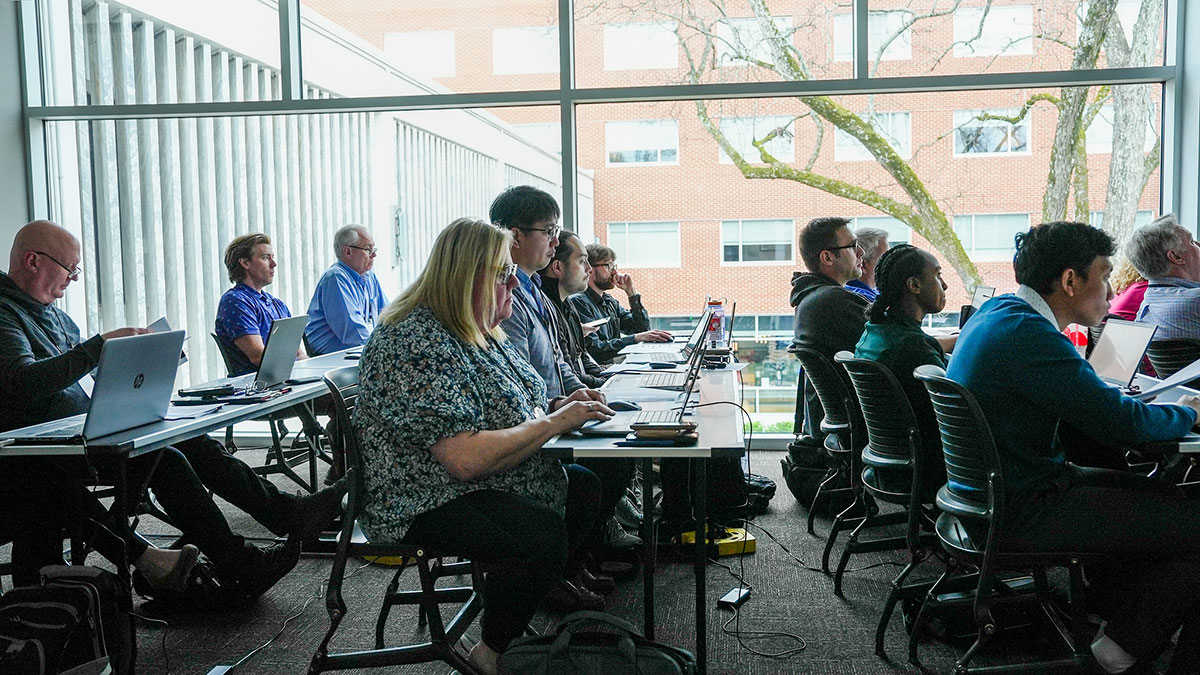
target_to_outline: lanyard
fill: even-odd
[[[540,417],[544,411],[542,403],[538,401],[534,391],[520,375],[516,367],[502,347],[496,340],[488,335],[487,340],[492,347],[489,351],[496,350],[504,360],[506,367],[499,370],[506,380],[515,385],[517,389],[524,392],[534,417]]]

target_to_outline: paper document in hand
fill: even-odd
[[[152,333],[168,332],[172,330],[166,317],[164,316],[157,320],[147,326],[147,330]],[[187,363],[188,359],[185,351],[181,351],[180,360],[178,365],[181,366]]]
[[[598,327],[610,321],[611,317],[604,317],[604,318],[582,323],[581,325],[585,327]]]
[[[1189,382],[1200,377],[1200,360],[1197,360],[1159,383],[1146,389],[1135,396],[1135,398],[1145,401],[1152,399],[1160,393]]]

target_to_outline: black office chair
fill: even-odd
[[[1185,339],[1167,339],[1165,340],[1153,340],[1148,346],[1147,355],[1158,377],[1165,379],[1200,358],[1200,341]],[[1188,385],[1195,384],[1195,380]]]
[[[848,352],[839,352],[834,359],[846,369],[857,395],[868,441],[861,455],[864,467],[863,488],[875,499],[906,508],[907,535],[900,541],[910,550],[909,562],[894,579],[877,628],[875,649],[878,656],[885,656],[884,635],[897,601],[922,598],[931,585],[930,581],[905,584],[907,577],[934,552],[938,542],[932,532],[936,514],[929,499],[923,495],[926,469],[921,454],[922,444],[919,427],[907,395],[892,372],[878,362],[854,357]],[[897,549],[895,538],[846,545],[838,569],[843,569],[851,553]],[[907,489],[899,489],[899,478],[907,475]],[[890,475],[888,480],[881,479],[885,471]],[[867,471],[874,473],[869,479]]]
[[[355,521],[365,498],[362,460],[352,425],[358,394],[358,365],[352,365],[328,372],[324,379],[330,390],[339,431],[333,442],[339,445],[348,462],[349,490],[326,594],[326,605],[330,618],[330,627],[315,652],[308,671],[311,675],[325,671],[436,662],[444,662],[462,673],[473,675],[478,672],[453,648],[482,608],[482,600],[476,589],[482,586],[482,574],[469,562],[444,563],[435,552],[419,545],[368,541]],[[341,591],[347,560],[352,556],[397,556],[405,560],[395,574],[385,593],[377,623],[375,647],[371,650],[329,654],[328,646],[347,610]],[[428,626],[429,640],[419,644],[393,647],[384,647],[384,629],[391,606],[414,604],[420,607],[419,627]],[[410,565],[417,566],[421,587],[419,591],[398,591],[399,576]],[[472,586],[441,588],[435,586],[438,577],[464,575],[471,575]],[[443,623],[440,605],[444,602],[463,604],[448,625]]]
[[[1006,514],[1003,471],[988,423],[973,395],[959,384],[945,377],[943,369],[929,365],[917,368],[914,375],[923,382],[931,398],[940,429],[948,482],[938,493],[936,503],[942,512],[935,525],[941,547],[951,556],[947,570],[930,589],[914,623],[910,645],[910,661],[919,666],[916,643],[924,616],[936,602],[944,581],[953,577],[956,565],[962,561],[979,567],[974,602],[977,638],[955,665],[955,673],[962,674],[984,670],[989,673],[1024,673],[1069,667],[1080,667],[1088,660],[1088,645],[1077,642],[1052,605],[1046,573],[1050,567],[1067,567],[1070,573],[1073,620],[1082,621],[1079,596],[1082,585],[1081,562],[1098,561],[1103,557],[1069,552],[1039,553],[1004,551],[1000,545]],[[1033,576],[1036,601],[1070,652],[1070,657],[1039,662],[971,669],[970,662],[1001,628],[993,612],[1000,603],[1027,602],[1025,594],[992,591],[1006,587],[1000,570],[1026,570]],[[960,486],[952,490],[949,484]]]
[[[822,499],[831,501],[840,497],[851,495],[852,487],[835,487],[840,484],[849,486],[852,482],[851,451],[853,444],[850,416],[845,398],[846,388],[830,361],[817,351],[791,344],[787,351],[795,355],[801,363],[805,380],[812,384],[824,409],[824,416],[820,423],[820,431],[826,434],[824,445],[826,452],[833,461],[815,493],[808,512],[807,530],[810,535],[815,535],[814,524],[815,515]],[[828,573],[828,549],[841,527],[844,510],[836,517],[827,544],[825,569]],[[798,389],[797,407],[804,406],[803,382]],[[818,384],[827,382],[828,386]]]
[[[262,476],[283,474],[310,493],[318,491],[316,461],[320,458],[328,463],[332,461],[324,451],[320,442],[324,432],[311,410],[305,403],[291,407],[289,411],[273,413],[267,417],[272,439],[265,464],[254,468],[255,472]],[[228,344],[215,334],[210,334],[217,345],[228,374],[232,377],[234,369],[234,351],[236,346]],[[301,431],[292,436],[289,447],[283,447],[289,433],[285,420],[292,417],[300,419]],[[232,454],[238,450],[234,438],[234,427],[230,424],[225,431],[225,445]],[[309,475],[307,481],[295,471],[295,467],[308,465]]]

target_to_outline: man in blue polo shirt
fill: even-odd
[[[230,375],[234,376],[258,370],[265,347],[265,341],[274,320],[292,316],[285,302],[262,290],[274,280],[276,264],[269,236],[262,233],[252,233],[236,237],[226,248],[224,259],[230,281],[236,284],[223,294],[218,306],[215,327],[217,338],[222,341],[230,358]],[[306,357],[302,346],[298,351],[297,358],[301,359]]]
[[[1185,396],[1174,405],[1145,404],[1102,382],[1061,331],[1069,324],[1096,325],[1105,316],[1112,294],[1108,281],[1115,244],[1105,232],[1081,223],[1052,222],[1017,235],[1014,268],[1019,287],[1016,293],[992,298],[966,324],[949,363],[948,376],[972,391],[989,423],[1003,472],[1007,510],[1001,544],[1013,551],[1101,553],[1131,564],[1111,596],[1115,607],[1091,647],[1098,663],[1108,673],[1143,672],[1183,625],[1170,673],[1200,673],[1200,637],[1195,630],[1200,614],[1200,511],[1169,482],[1129,472],[1074,466],[1053,440],[1058,420],[1068,420],[1099,453],[1104,445],[1126,446],[1181,437],[1193,427],[1200,412],[1200,397]],[[949,489],[964,489],[951,482]]]
[[[372,269],[377,253],[374,241],[369,231],[364,226],[352,224],[341,228],[334,234],[334,248],[337,262],[326,270],[318,282],[308,309],[309,320],[305,330],[306,343],[311,355],[318,355],[364,345],[373,330],[377,317],[387,303],[387,299]]]

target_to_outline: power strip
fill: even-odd
[[[715,549],[717,557],[723,557],[756,553],[756,537],[742,528],[729,527],[717,530],[717,536],[715,540],[709,537],[707,543],[710,550]],[[681,533],[681,543],[685,545],[691,545],[695,543],[695,531]]]

